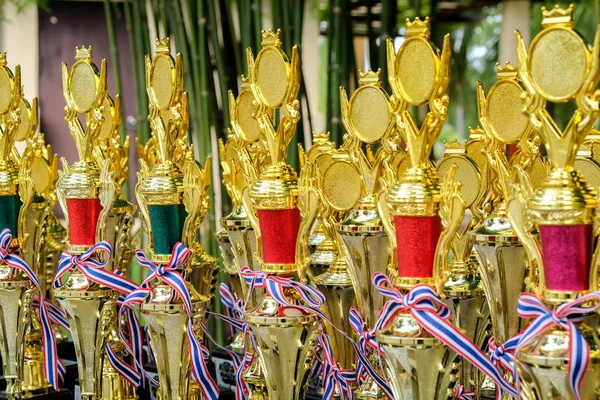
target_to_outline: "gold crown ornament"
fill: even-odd
[[[408,146],[408,155],[398,168],[400,175],[397,179],[392,168],[387,172],[396,182],[387,189],[381,203],[389,208],[387,223],[395,240],[397,256],[391,274],[398,289],[408,291],[417,284],[427,284],[433,286],[439,295],[443,295],[448,273],[448,257],[453,241],[463,219],[466,205],[461,193],[461,184],[453,180],[458,166],[452,162],[445,175],[443,188],[439,183],[435,166],[429,159],[432,148],[447,116],[449,99],[445,93],[450,77],[450,35],[445,35],[443,50],[438,50],[429,40],[429,18],[407,22],[407,38],[396,54],[392,40],[387,41],[387,59],[390,83],[396,102],[394,109],[394,123]],[[376,336],[382,347],[387,367],[385,371],[396,398],[427,399],[447,398],[456,383],[459,365],[454,352],[426,331],[407,313],[399,313],[388,328],[377,332]],[[409,106],[419,106],[428,104],[429,110],[422,125],[418,127],[408,110]]]
[[[589,47],[580,35],[574,31],[572,18],[573,4],[566,9],[557,7],[549,11],[542,7],[544,29],[533,39],[528,51],[519,32],[516,33],[519,76],[527,93],[522,96],[523,111],[546,148],[551,171],[539,187],[533,189],[522,169],[517,169],[517,182],[511,185],[512,195],[508,205],[509,217],[514,228],[527,251],[533,276],[539,274],[539,280],[532,288],[542,301],[552,308],[575,299],[588,292],[597,290],[598,246],[592,259],[594,247],[594,226],[598,204],[596,191],[588,185],[582,174],[574,166],[579,146],[591,132],[600,111],[596,87],[600,78],[600,31],[596,32],[593,47]],[[551,326],[522,346],[517,354],[521,392],[524,397],[544,399],[555,397],[574,399],[576,394],[570,383],[568,367],[577,361],[570,359],[569,350],[575,339],[559,326]],[[592,350],[586,363],[588,367],[582,371],[579,399],[594,399],[600,389],[600,355],[596,350],[600,344],[597,337],[589,334],[591,327],[586,322],[575,325]],[[574,100],[577,108],[569,122],[562,131],[547,110],[547,103],[563,103]],[[560,71],[570,71],[567,76]]]
[[[190,382],[190,357],[188,348],[187,325],[190,318],[204,320],[212,297],[216,259],[206,255],[197,239],[199,228],[209,209],[209,197],[211,157],[206,158],[204,169],[193,157],[193,148],[187,141],[187,131],[189,118],[187,93],[184,92],[182,55],[171,56],[168,38],[157,40],[155,57],[146,56],[146,86],[149,102],[149,118],[152,136],[143,149],[136,192],[139,207],[149,241],[147,247],[150,261],[161,266],[168,264],[176,244],[180,242],[192,251],[191,259],[185,263],[182,271],[191,300],[190,316],[183,303],[172,287],[161,281],[152,285],[150,293],[138,307],[148,325],[152,350],[156,361],[160,383],[159,391],[161,398],[187,398],[193,385]],[[197,282],[198,290],[189,282],[193,279]]]
[[[280,31],[263,32],[262,48],[255,58],[251,50],[247,49],[248,75],[250,88],[254,96],[254,108],[251,113],[258,123],[260,141],[267,150],[266,158],[259,168],[245,168],[245,173],[250,185],[243,195],[244,203],[255,233],[257,242],[257,256],[262,272],[291,279],[299,268],[298,249],[308,238],[317,210],[314,192],[300,193],[296,171],[285,163],[288,147],[300,118],[300,102],[296,99],[300,85],[300,66],[298,46],[293,46],[291,61],[281,48]],[[269,398],[288,400],[303,398],[318,334],[319,320],[315,313],[304,313],[289,315],[281,305],[268,294],[264,294],[256,308],[246,313],[245,317],[252,330],[257,343],[261,365],[264,372]],[[243,164],[248,166],[249,160],[243,158]]]

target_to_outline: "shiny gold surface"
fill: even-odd
[[[433,399],[447,399],[450,391],[457,381],[460,365],[455,353],[438,340],[430,335],[408,314],[400,314],[389,329],[377,333],[377,340],[381,343],[387,367],[385,371],[390,381],[395,398],[420,400]]]
[[[291,400],[304,398],[308,378],[313,364],[308,362],[313,356],[319,333],[317,316],[312,315],[293,317],[267,317],[251,314],[246,314],[246,320],[251,325],[255,338],[258,343],[259,353],[268,390],[269,399]]]
[[[597,203],[596,193],[573,167],[579,147],[593,128],[593,124],[600,112],[593,93],[600,77],[598,73],[599,66],[597,61],[600,50],[600,32],[596,36],[593,47],[588,47],[583,40],[573,29],[572,13],[573,5],[566,9],[557,6],[549,11],[542,7],[544,29],[534,38],[528,52],[519,33],[517,32],[517,53],[520,65],[519,76],[527,92],[523,97],[524,113],[528,116],[535,131],[541,138],[549,155],[551,172],[534,194],[527,184],[527,180],[520,177],[521,188],[515,187],[516,196],[511,204],[515,211],[510,214],[512,219],[516,219],[519,226],[515,228],[520,237],[532,243],[526,246],[528,257],[533,260],[531,276],[539,270],[539,284],[536,290],[546,301],[559,302],[565,297],[548,291],[545,287],[545,279],[539,252],[531,236],[531,232],[538,223],[561,225],[592,223]],[[546,101],[561,102],[575,100],[577,109],[567,126],[562,130],[556,125],[546,108]],[[596,288],[597,266],[594,265],[590,277],[589,288]],[[557,72],[566,68],[570,71],[559,76]],[[573,297],[576,293],[571,293],[566,297]]]
[[[567,372],[567,368],[569,357],[569,336],[567,332],[556,326],[548,329],[520,350],[517,356],[519,361],[517,365],[520,381],[521,397],[527,399],[563,399],[572,400],[576,398],[571,389]],[[581,382],[581,400],[591,400],[596,399],[600,386],[600,353],[598,349],[600,343],[597,335],[588,325],[578,323],[577,327],[591,348],[589,363]]]
[[[187,400],[190,375],[190,359],[188,347],[187,324],[189,316],[181,303],[168,303],[173,289],[163,286],[156,286],[149,296],[139,309],[149,327],[150,342],[156,362],[160,383],[159,391],[162,399]],[[203,316],[210,305],[210,300],[197,294],[194,289],[188,286],[191,292],[193,312],[195,316]]]
[[[75,288],[80,285],[75,281],[82,276],[76,277],[76,273],[72,273],[65,284],[60,288],[53,291],[59,304],[66,314],[69,323],[77,357],[77,363],[79,382],[82,398],[94,399],[101,393],[102,385],[102,361],[104,348],[106,341],[104,333],[105,316],[111,315],[108,310],[112,305],[106,304],[113,295],[112,291],[99,289],[91,290],[86,285],[80,291]],[[107,308],[105,311],[105,303]]]

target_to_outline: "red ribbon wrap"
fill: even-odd
[[[589,289],[589,275],[592,256],[593,230],[593,224],[582,224],[578,225],[539,225],[544,271],[545,285],[547,289],[559,291],[580,291]]]
[[[267,264],[291,264],[295,263],[295,254],[296,242],[300,225],[300,213],[298,208],[293,209],[273,210],[257,210],[257,216],[259,221],[262,244],[262,252],[263,262]]]
[[[69,229],[69,241],[71,245],[84,246],[92,246],[96,244],[96,228],[102,207],[99,199],[66,199],[68,213]]]
[[[435,252],[442,229],[441,219],[437,216],[397,216],[394,218],[396,233],[398,261],[398,276],[404,278],[432,278]]]

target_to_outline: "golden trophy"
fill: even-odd
[[[108,151],[102,143],[109,138],[114,140],[119,123],[118,111],[118,96],[116,110],[107,92],[106,63],[104,59],[100,72],[93,63],[91,47],[76,48],[75,64],[70,69],[63,62],[63,93],[66,101],[65,118],[70,132],[75,141],[80,160],[69,166],[63,158],[63,169],[59,174],[57,186],[57,197],[65,215],[68,234],[67,251],[61,258],[54,284],[54,295],[65,312],[70,325],[77,356],[80,391],[83,399],[136,399],[135,389],[131,383],[114,371],[103,378],[103,371],[111,369],[106,359],[105,348],[108,344],[117,349],[115,300],[118,293],[87,271],[90,262],[98,266],[98,274],[114,276],[115,262],[110,258],[111,248],[104,239],[114,240],[117,246],[125,246],[114,232],[117,228],[127,230],[127,223],[120,219],[112,224],[113,230],[108,229],[108,221],[117,217],[119,209],[113,208],[119,192],[117,184],[122,185],[124,175],[117,180],[109,168],[111,162],[121,162],[119,142],[112,143],[114,150]],[[79,119],[80,114],[85,115],[85,130]],[[133,210],[130,206],[128,213],[130,219]],[[68,277],[63,282],[63,275],[68,273]],[[122,247],[117,249],[122,255]]]
[[[253,207],[249,194],[249,189],[253,181],[258,179],[259,172],[267,160],[266,149],[260,139],[260,130],[257,119],[253,117],[254,109],[254,95],[250,87],[248,78],[241,76],[241,90],[236,99],[230,90],[228,98],[230,113],[230,128],[227,142],[220,145],[221,164],[223,171],[223,180],[232,200],[232,211],[226,216],[221,219],[221,224],[228,234],[235,260],[238,275],[241,268],[248,266],[253,270],[260,270],[259,259],[255,256],[257,252],[257,242],[254,227],[256,223],[252,218],[251,214]],[[250,387],[253,399],[268,398],[266,384],[258,354],[254,354],[251,365],[246,368],[244,379]],[[239,287],[236,278],[231,274],[232,289],[235,296],[249,302],[248,307],[254,307],[260,294],[260,289],[256,290],[248,296],[247,285],[239,274]],[[247,340],[244,347],[248,353],[255,351]],[[244,338],[239,334],[234,342],[241,353],[239,340]]]
[[[169,38],[157,40],[155,57],[146,56],[146,81],[150,112],[149,119],[153,135],[141,152],[136,195],[149,240],[147,246],[148,261],[155,269],[165,269],[185,280],[183,291],[189,300],[185,299],[154,270],[146,280],[149,285],[153,277],[160,278],[140,300],[138,307],[149,329],[150,343],[156,362],[160,384],[159,395],[162,399],[186,399],[197,389],[190,381],[190,369],[197,378],[199,366],[189,358],[199,344],[193,333],[188,333],[191,326],[204,320],[211,301],[212,286],[211,282],[215,263],[211,260],[207,263],[194,261],[207,260],[197,240],[197,233],[209,207],[208,191],[210,184],[210,158],[206,159],[204,169],[193,158],[193,149],[187,142],[187,131],[189,119],[187,93],[183,93],[183,59],[179,53],[175,59],[171,56]],[[200,271],[199,291],[189,281],[195,268]],[[182,254],[181,244],[188,248]],[[195,361],[200,362],[203,356],[198,356]],[[217,389],[213,384],[209,390]]]
[[[599,306],[600,297],[597,293],[598,246],[593,257],[595,215],[598,204],[596,192],[587,183],[580,172],[573,167],[579,146],[591,131],[599,113],[597,86],[600,75],[600,30],[596,34],[593,49],[573,30],[572,5],[565,9],[557,6],[549,11],[542,7],[543,29],[532,41],[528,52],[519,32],[517,36],[518,74],[527,93],[523,97],[523,110],[533,128],[541,138],[548,153],[551,168],[548,176],[535,191],[520,167],[515,170],[515,181],[510,184],[511,196],[507,206],[512,225],[528,254],[532,276],[538,276],[538,281],[531,283],[536,295],[523,293],[519,302],[519,315],[533,319],[522,335],[516,351],[521,397],[529,399],[595,399],[600,389],[600,342],[594,328],[588,325],[587,319],[580,323],[581,315],[594,314]],[[562,103],[572,100],[576,103],[577,108],[567,126],[561,131],[546,108],[548,103]],[[539,245],[535,236],[535,231],[539,232]],[[557,71],[569,71],[566,75]],[[541,324],[544,329],[536,329]]]
[[[399,291],[410,292],[417,284],[431,285],[438,294],[442,295],[448,273],[447,268],[449,251],[464,216],[465,204],[461,194],[460,184],[452,182],[457,168],[453,164],[446,174],[445,186],[440,188],[435,167],[429,160],[430,152],[447,116],[448,97],[445,92],[450,76],[450,35],[444,37],[444,46],[441,52],[429,41],[429,18],[422,21],[418,18],[413,21],[407,21],[407,38],[396,55],[392,43],[388,40],[389,81],[398,103],[395,108],[397,128],[402,132],[407,144],[410,166],[402,171],[398,181],[388,189],[385,199],[392,216],[386,223],[393,224],[395,231],[397,255],[397,269],[392,276],[394,285]],[[379,330],[376,335],[383,351],[387,367],[385,371],[395,397],[405,399],[446,399],[452,392],[458,377],[458,365],[455,352],[431,334],[406,309],[395,314],[388,328]],[[408,110],[408,105],[429,104],[429,111],[421,128],[417,126]]]
[[[27,218],[33,195],[33,185],[31,179],[30,160],[20,158],[14,147],[14,143],[18,136],[24,135],[23,139],[30,135],[36,128],[20,130],[22,94],[20,67],[16,66],[14,75],[7,65],[5,53],[0,53],[0,80],[3,89],[0,93],[0,206],[0,227],[2,231],[9,229],[13,239],[6,244],[3,238],[2,260],[0,262],[0,309],[2,316],[0,335],[0,355],[2,359],[3,373],[7,383],[6,396],[10,399],[21,399],[23,394],[25,339],[32,301],[36,290],[27,276],[21,270],[14,273],[10,261],[10,253],[20,250],[26,250],[25,245],[30,235],[27,231]],[[26,108],[23,117],[25,127],[29,122],[36,123],[35,119],[30,121]],[[37,117],[37,108],[33,113]]]
[[[464,331],[465,335],[479,348],[484,349],[489,338],[490,315],[480,282],[481,278],[477,270],[478,266],[473,254],[473,243],[469,231],[480,224],[483,218],[481,208],[488,192],[489,183],[485,168],[485,164],[481,166],[469,154],[480,149],[481,139],[476,129],[467,142],[462,145],[455,141],[450,144],[446,143],[446,151],[436,168],[441,181],[452,168],[454,175],[454,181],[461,184],[461,194],[465,202],[465,206],[471,211],[464,228],[458,231],[452,241],[452,257],[448,267],[448,274],[444,289],[447,304],[453,311],[453,324]],[[461,364],[462,369],[460,381],[465,391],[473,391],[476,386],[476,370],[471,363],[465,362]]]
[[[317,250],[311,254],[308,241],[304,241],[298,258],[313,267],[320,256],[324,260],[324,244],[330,242],[332,260],[328,263],[318,264],[325,271],[311,278],[311,282],[324,294],[326,300],[323,309],[331,322],[324,323],[323,327],[328,336],[334,359],[343,370],[354,370],[356,366],[356,355],[351,342],[338,329],[349,336],[353,334],[348,318],[351,307],[355,306],[355,289],[352,283],[341,238],[336,230],[336,225],[340,223],[347,211],[353,208],[363,195],[363,186],[360,174],[352,162],[348,162],[349,156],[344,150],[336,150],[334,144],[329,141],[329,134],[315,134],[314,144],[306,154],[300,174],[300,181],[312,180],[319,197],[319,222],[325,235],[326,239],[317,246]],[[303,266],[308,272],[311,267]],[[300,186],[309,186],[304,183]]]
[[[355,291],[357,307],[368,326],[373,326],[384,301],[383,296],[376,291],[371,284],[371,276],[376,272],[385,273],[394,262],[393,249],[394,238],[390,236],[391,229],[386,229],[388,210],[380,207],[380,199],[386,186],[392,183],[384,173],[384,165],[396,165],[403,153],[398,147],[399,136],[395,128],[392,99],[381,87],[379,72],[369,71],[365,73],[360,72],[359,86],[349,99],[344,88],[340,88],[342,121],[348,133],[344,137],[344,143],[339,147],[348,154],[345,160],[333,161],[325,172],[338,170],[350,175],[353,182],[360,182],[360,189],[346,181],[349,197],[345,201],[354,201],[354,205],[336,226],[343,243],[350,277]],[[359,399],[385,398],[385,395],[369,375],[355,392]],[[375,154],[371,145],[382,144]],[[362,197],[356,202],[354,197],[357,192]],[[366,144],[366,153],[361,149]],[[377,358],[376,353],[370,356]]]
[[[252,115],[257,118],[261,139],[268,149],[267,158],[259,172],[258,179],[252,176],[252,170],[245,171],[248,179],[252,184],[244,193],[244,203],[256,235],[260,274],[273,275],[282,278],[292,278],[298,268],[297,247],[307,240],[316,215],[317,195],[311,187],[299,188],[296,172],[285,161],[287,150],[299,119],[299,102],[296,98],[300,85],[300,65],[298,48],[293,46],[291,62],[281,48],[279,32],[263,32],[262,48],[255,58],[251,50],[247,50],[249,84],[255,99],[255,108]],[[257,307],[246,312],[245,319],[250,326],[258,346],[259,356],[266,381],[269,398],[287,400],[303,398],[318,337],[319,319],[315,313],[290,310],[265,291]],[[280,119],[275,119],[275,109],[280,111]],[[293,296],[293,288],[285,293]]]
[[[492,176],[492,192],[487,207],[492,211],[478,228],[474,229],[471,233],[480,262],[479,268],[493,323],[492,330],[495,340],[499,343],[504,343],[519,331],[520,325],[517,309],[518,297],[525,288],[525,280],[528,267],[525,251],[509,220],[506,209],[507,189],[511,164],[523,166],[532,172],[532,177],[541,172],[545,173],[545,164],[529,142],[532,133],[528,118],[520,112],[523,89],[517,78],[517,68],[507,63],[504,67],[498,64],[497,81],[485,96],[481,81],[478,85],[479,119],[484,132],[484,151],[488,158],[486,173]],[[520,151],[508,163],[506,152],[506,145],[519,143]]]

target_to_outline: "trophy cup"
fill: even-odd
[[[324,311],[331,322],[324,323],[323,327],[330,339],[333,357],[343,370],[355,370],[356,355],[352,344],[338,329],[350,336],[353,332],[348,319],[350,308],[355,305],[355,290],[350,276],[341,238],[336,230],[336,226],[343,218],[346,212],[353,208],[362,197],[364,188],[360,174],[353,163],[348,162],[349,156],[344,150],[336,150],[334,144],[328,141],[329,135],[317,134],[312,148],[307,152],[300,176],[301,181],[311,179],[316,183],[315,188],[319,196],[319,222],[327,238],[317,246],[317,250],[311,254],[307,240],[304,244],[298,259],[307,260],[314,266],[318,255],[323,256],[325,242],[331,242],[332,261],[326,265],[325,271],[311,279],[313,283],[325,296]]]
[[[444,93],[449,82],[450,62],[450,35],[445,35],[443,51],[439,51],[429,41],[429,18],[422,21],[418,18],[413,21],[407,21],[407,38],[396,54],[390,41],[388,44],[389,82],[398,101],[396,119],[397,127],[403,132],[407,143],[410,165],[388,191],[386,197],[395,227],[397,255],[397,272],[393,275],[395,287],[401,291],[409,291],[416,285],[423,284],[433,286],[439,295],[443,293],[447,272],[447,259],[452,242],[464,217],[465,204],[460,193],[460,184],[452,183],[456,167],[452,166],[446,174],[446,183],[442,189],[439,185],[436,170],[429,161],[430,152],[447,115],[448,96]],[[447,399],[457,380],[458,368],[455,352],[445,345],[421,326],[408,311],[400,311],[393,319],[389,328],[377,331],[376,337],[385,355],[386,370],[395,398],[410,399]],[[415,123],[407,109],[409,105],[419,105],[429,103],[429,111],[420,129]]]
[[[498,64],[497,82],[490,89],[486,98],[482,84],[478,83],[479,118],[484,132],[484,150],[488,157],[488,173],[493,175],[496,183],[492,185],[493,193],[488,196],[491,200],[487,206],[493,211],[471,234],[479,259],[479,271],[482,277],[482,283],[487,299],[493,324],[492,329],[493,336],[498,343],[504,343],[519,330],[520,325],[517,313],[517,303],[519,295],[524,289],[527,267],[527,259],[524,249],[509,220],[506,209],[507,194],[505,190],[510,168],[506,155],[506,145],[520,142],[520,151],[511,159],[511,164],[523,166],[532,172],[532,177],[536,177],[539,171],[544,172],[545,165],[527,141],[532,133],[528,118],[520,112],[521,106],[520,98],[523,90],[517,78],[517,68],[507,63],[504,67]]]
[[[116,314],[114,310],[117,292],[84,272],[85,265],[80,263],[79,256],[92,259],[100,266],[98,275],[114,277],[114,263],[99,253],[109,250],[95,245],[108,237],[107,221],[119,211],[113,208],[117,191],[113,173],[109,172],[109,165],[114,154],[102,149],[100,139],[103,134],[114,138],[117,113],[107,93],[106,63],[103,59],[100,72],[93,63],[91,47],[76,48],[75,64],[70,69],[63,63],[63,93],[66,101],[65,118],[70,132],[75,141],[79,157],[78,161],[69,166],[63,158],[63,171],[58,174],[57,197],[65,215],[68,233],[67,253],[63,255],[66,265],[58,271],[54,286],[54,295],[66,314],[70,325],[77,358],[80,391],[83,399],[117,398],[122,399],[136,399],[135,389],[129,381],[116,373],[105,376],[108,381],[104,382],[103,371],[110,370],[105,358],[105,346],[110,345],[114,349]],[[86,126],[84,130],[79,119],[79,113],[85,116]],[[62,275],[71,272],[63,283]]]
[[[257,119],[261,136],[268,149],[268,157],[260,172],[258,179],[246,176],[253,184],[243,192],[245,205],[256,235],[258,254],[261,273],[291,279],[297,270],[297,246],[307,239],[316,215],[316,195],[311,187],[299,188],[296,172],[285,161],[288,146],[300,117],[297,96],[300,85],[300,73],[299,54],[297,46],[293,47],[291,62],[281,49],[280,32],[271,31],[262,33],[262,48],[255,58],[251,50],[247,50],[249,81],[256,105],[253,114]],[[269,398],[285,400],[300,399],[304,397],[318,335],[319,317],[311,312],[300,312],[284,307],[265,291],[257,307],[246,312],[245,319],[250,326],[256,340]],[[280,110],[281,114],[278,121],[274,119],[275,110]]]
[[[532,262],[530,268],[539,268],[539,281],[534,288],[539,299],[530,294],[522,295],[519,301],[519,314],[535,319],[525,330],[515,352],[522,397],[529,399],[595,399],[600,389],[600,342],[594,329],[580,316],[595,313],[599,300],[596,291],[586,298],[585,294],[597,290],[598,246],[593,258],[595,212],[598,205],[596,193],[573,166],[578,148],[590,132],[599,113],[596,89],[599,80],[600,30],[596,34],[592,50],[573,29],[573,5],[565,9],[558,6],[549,11],[542,7],[543,29],[533,40],[528,52],[519,32],[517,38],[518,74],[526,90],[526,95],[522,97],[525,114],[544,144],[548,153],[551,168],[548,176],[535,191],[528,184],[526,174],[517,168],[518,183],[511,185],[512,195],[508,203],[509,218]],[[546,108],[547,102],[560,103],[575,100],[577,108],[567,126],[561,131]],[[543,325],[543,329],[535,330],[541,317],[552,316],[551,323]],[[525,304],[536,304],[539,313],[527,313]],[[535,228],[539,233],[539,247],[533,232]],[[555,73],[559,69],[570,73],[566,75]]]
[[[448,267],[448,274],[444,289],[447,304],[453,311],[453,324],[464,331],[465,335],[481,349],[485,349],[489,335],[489,311],[483,295],[476,261],[472,255],[473,245],[469,231],[480,224],[482,220],[481,208],[489,189],[488,177],[484,164],[482,169],[468,154],[479,147],[481,139],[475,130],[473,134],[464,146],[455,141],[446,145],[446,150],[437,167],[438,175],[442,181],[451,168],[454,172],[454,181],[461,183],[461,194],[471,214],[464,228],[456,234],[452,241],[452,259]],[[460,382],[465,390],[472,391],[476,388],[476,370],[471,363],[466,362],[461,364],[462,369]]]
[[[318,215],[314,228],[308,237],[307,246],[301,259],[308,262],[308,266],[301,266],[312,282],[314,278],[326,272],[331,265],[336,261],[338,254],[336,244],[332,236],[333,232],[327,232],[320,215]],[[311,167],[310,170],[323,172],[331,161],[332,155],[335,149],[335,144],[329,141],[330,133],[313,133],[313,145],[305,152],[303,147],[300,143],[298,146],[300,165],[301,169],[306,161],[313,163],[315,167]]]
[[[187,93],[183,92],[183,65],[180,53],[173,59],[169,50],[170,42],[168,38],[157,40],[155,57],[146,56],[146,81],[150,113],[149,117],[152,135],[142,153],[136,188],[136,196],[149,240],[147,247],[148,261],[158,268],[169,269],[185,278],[185,291],[190,300],[188,304],[174,289],[161,278],[140,300],[138,307],[149,328],[150,343],[156,362],[160,384],[159,395],[161,399],[186,399],[198,388],[190,382],[190,365],[194,366],[193,371],[198,374],[197,365],[190,363],[193,350],[189,343],[198,343],[190,338],[198,332],[187,334],[191,322],[200,322],[205,318],[211,299],[208,295],[212,289],[203,286],[212,271],[201,271],[200,290],[196,290],[189,281],[194,265],[193,261],[188,261],[189,251],[185,250],[185,258],[177,249],[181,243],[193,252],[192,259],[199,253],[204,254],[197,242],[197,234],[201,223],[208,211],[208,190],[210,183],[210,157],[206,160],[204,169],[194,160],[192,147],[187,143],[188,113]],[[208,265],[199,263],[200,268]]]
[[[0,83],[4,89],[0,92],[0,227],[2,231],[8,228],[14,237],[11,242],[3,244],[5,253],[0,262],[0,309],[2,317],[0,333],[0,355],[2,359],[3,374],[6,380],[6,398],[11,399],[21,399],[23,394],[22,387],[24,375],[24,353],[25,339],[31,304],[35,289],[25,274],[12,272],[12,268],[7,261],[8,253],[23,249],[29,236],[26,220],[33,193],[30,173],[29,162],[15,155],[14,143],[16,138],[24,132],[20,129],[20,110],[22,99],[22,90],[20,76],[20,67],[16,66],[14,75],[7,66],[6,53],[0,53]],[[26,111],[23,117],[27,124],[28,116]],[[25,135],[30,135],[30,131],[25,129]]]
[[[232,211],[226,216],[221,219],[221,224],[227,232],[236,264],[236,270],[238,274],[242,267],[248,266],[253,270],[260,270],[259,259],[255,256],[257,252],[257,242],[254,227],[258,224],[251,212],[253,206],[246,190],[258,176],[266,160],[265,150],[260,140],[260,129],[257,121],[253,116],[254,104],[254,96],[247,78],[242,76],[241,83],[241,90],[237,98],[229,91],[230,129],[227,144],[220,145],[221,161],[224,182],[231,188],[230,196],[233,204]],[[266,383],[258,354],[254,354],[252,361],[244,373],[244,380],[249,385],[252,398],[256,400],[268,398]],[[261,290],[256,290],[248,295],[247,284],[241,279],[236,279],[231,273],[232,290],[235,296],[242,298],[250,309],[256,305]],[[246,340],[245,351],[249,353],[255,353],[250,343]],[[244,339],[241,335],[237,335],[239,339]],[[239,342],[235,340],[236,348]]]
[[[349,100],[344,88],[340,88],[342,121],[348,133],[344,138],[344,143],[340,146],[349,156],[346,161],[332,162],[327,170],[335,171],[335,167],[362,182],[363,188],[358,192],[363,195],[341,222],[336,225],[344,245],[348,269],[355,292],[357,306],[367,325],[372,327],[384,302],[383,296],[376,291],[370,283],[371,277],[375,272],[385,273],[393,261],[393,244],[394,238],[389,236],[392,228],[386,229],[388,210],[378,207],[379,199],[384,190],[386,184],[391,184],[383,173],[385,164],[395,165],[400,157],[404,155],[397,145],[399,138],[395,128],[390,96],[382,89],[378,72],[368,71],[364,73],[360,72],[359,86]],[[355,392],[359,399],[386,398],[384,394],[373,379],[369,375],[360,385]],[[376,153],[372,152],[371,145],[378,143],[382,145]],[[354,175],[348,165],[352,165],[358,173]],[[365,154],[361,148],[365,143],[368,150]],[[377,354],[373,353],[369,356],[377,358]]]

